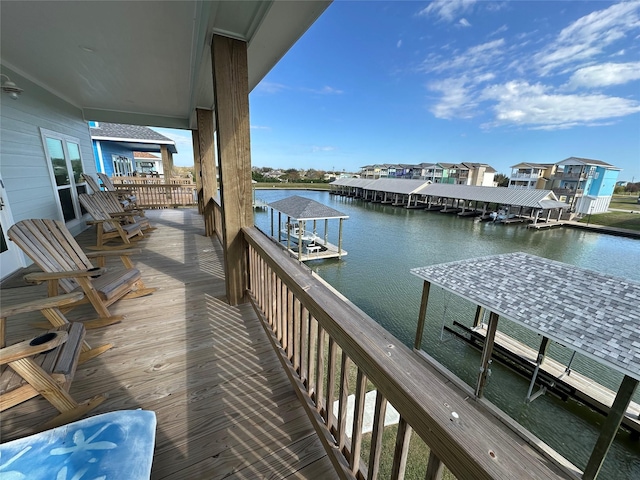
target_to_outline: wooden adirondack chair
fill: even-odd
[[[83,299],[84,295],[82,292],[75,292],[61,295],[8,306],[3,302],[0,311],[0,349],[6,345],[5,339],[6,323],[7,318],[15,315],[39,311],[50,323],[45,325],[44,329],[62,327],[70,323],[60,309],[68,305],[76,304]],[[83,341],[79,360],[80,365],[91,359],[96,357],[112,348],[113,344],[106,344],[93,348],[85,341]]]
[[[38,337],[6,347],[0,348],[0,408],[1,412],[41,394],[61,413],[41,427],[44,429],[52,428],[78,419],[99,405],[106,399],[106,395],[98,395],[82,403],[77,403],[68,392],[77,367],[86,330],[82,323],[76,322],[66,324]]]
[[[105,190],[116,193],[120,197],[126,199],[131,205],[135,206],[137,202],[137,198],[133,190],[123,189],[118,189],[107,175],[103,173],[96,173],[102,183]]]
[[[94,220],[86,222],[95,225],[97,230],[97,245],[93,248],[102,250],[112,248],[125,248],[130,247],[133,241],[137,241],[144,238],[143,225],[137,222],[127,223],[126,216],[111,215],[104,207],[95,195],[101,195],[97,193],[91,195],[83,193],[78,196],[81,203]],[[115,239],[122,241],[123,245],[115,247],[111,246],[106,246],[105,243]],[[145,221],[148,229],[148,220],[146,222]]]
[[[97,180],[91,176],[83,172],[82,176],[85,181],[89,186],[93,193],[104,192],[99,185]],[[115,197],[116,201],[120,204],[122,208],[126,210],[129,207],[130,201],[122,195],[118,195],[117,192],[108,192]]]
[[[84,253],[63,222],[49,219],[32,219],[18,222],[9,229],[8,236],[44,271],[26,275],[24,280],[34,283],[48,282],[48,296],[57,296],[60,289],[66,293],[82,291],[86,297],[75,304],[90,302],[99,315],[99,319],[82,322],[90,329],[119,322],[124,317],[111,315],[107,307],[121,298],[135,298],[153,293],[157,289],[144,287],[139,270],[134,268],[129,255],[139,253],[139,249],[133,249]],[[121,270],[108,271],[104,268],[95,268],[88,258],[96,258],[99,266],[104,267],[107,257],[119,256],[125,268]]]
[[[125,210],[113,192],[98,192],[91,195],[90,196],[95,205],[105,212],[109,213],[113,217],[127,223],[139,223],[144,233],[151,230],[155,230],[155,227],[151,227],[149,220],[146,215],[143,209],[133,209]]]

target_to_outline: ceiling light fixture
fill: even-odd
[[[15,83],[11,81],[11,80],[8,76],[4,74],[0,74],[0,77],[6,78],[6,81],[2,82],[1,87],[2,91],[8,94],[12,99],[17,100],[19,96],[24,90],[18,87],[17,87]]]

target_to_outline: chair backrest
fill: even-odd
[[[84,253],[63,222],[49,219],[31,219],[18,222],[9,229],[8,234],[9,238],[15,243],[45,272],[57,272],[89,269],[94,267]],[[78,285],[76,281],[70,278],[58,280],[62,290],[68,293],[76,289]]]
[[[94,193],[96,192],[100,192],[101,190],[96,179],[85,173],[83,173],[82,176],[85,181],[89,186]]]
[[[97,174],[105,189],[105,190],[114,192],[116,189],[113,183],[109,177],[106,174],[102,173],[97,173]]]
[[[116,195],[112,192],[98,192],[92,195],[96,202],[100,204],[104,210],[110,213],[121,213],[126,212],[122,204],[118,199]]]
[[[112,218],[109,211],[105,207],[105,205],[100,202],[100,193],[108,193],[106,192],[100,192],[90,195],[85,193],[79,194],[79,201],[84,207],[94,220],[98,221],[103,220],[111,220]],[[117,229],[111,222],[103,222],[103,232],[111,232]]]

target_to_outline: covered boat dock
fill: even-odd
[[[537,394],[531,395],[539,373],[543,368],[549,342],[553,341],[622,374],[623,378],[617,392],[609,405],[608,412],[582,478],[587,480],[596,478],[613,440],[625,416],[634,422],[638,423],[638,412],[629,408],[640,378],[640,313],[637,308],[640,297],[640,284],[623,279],[523,253],[510,253],[412,269],[411,273],[424,280],[424,285],[414,348],[420,355],[431,283],[477,305],[473,328],[479,328],[484,309],[489,313],[489,318],[475,393],[476,398],[481,398],[487,379],[496,337],[498,320],[501,316],[538,334],[542,337],[527,398],[530,402]],[[567,365],[565,381],[571,379],[570,365]]]
[[[569,209],[570,205],[559,201],[554,193],[550,190],[505,188],[436,183],[426,180],[381,178],[383,179],[363,179],[350,178],[333,181],[330,186],[332,194],[362,199],[375,203],[387,203],[413,209],[422,209],[444,213],[455,213],[462,217],[478,217],[482,220],[490,220],[503,223],[530,222],[535,225],[542,221],[547,222],[560,219],[563,211]]]
[[[286,246],[286,249],[300,261],[304,261],[333,258],[340,258],[348,254],[342,248],[343,220],[350,218],[345,214],[311,199],[295,195],[278,201],[273,202],[268,205],[271,210],[271,237],[275,239],[276,235],[274,228],[274,212],[278,212],[278,221],[277,240],[279,244]],[[328,237],[329,220],[339,219],[338,245],[330,244]],[[318,235],[318,221],[324,221],[322,235]],[[307,228],[310,221],[312,229]],[[287,217],[283,222],[283,215]]]

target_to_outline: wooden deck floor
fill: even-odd
[[[201,218],[194,209],[149,211],[152,223],[159,228],[140,244],[144,251],[134,260],[147,286],[159,288],[152,296],[120,301],[111,307],[112,313],[127,315],[123,323],[87,332],[87,340],[92,346],[112,342],[115,348],[79,367],[70,391],[77,401],[105,392],[110,396],[94,413],[140,408],[156,411],[158,423],[152,478],[200,479],[229,478],[336,478],[335,473],[268,340],[257,317],[249,304],[232,307],[226,304],[222,249],[217,241],[203,236],[204,228]],[[0,432],[2,442],[26,435],[32,427],[52,417],[56,411],[43,399],[33,399],[2,413]],[[45,286],[23,286],[22,280],[13,278],[2,285],[2,303],[10,304],[46,296]],[[7,326],[8,343],[27,338],[40,331],[28,324],[39,317],[32,314],[9,318]],[[91,318],[92,310],[84,306],[67,313],[69,319]],[[92,232],[86,231],[77,238],[84,245],[95,245]]]

